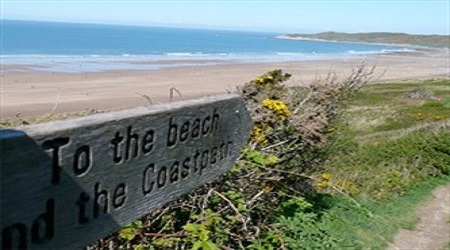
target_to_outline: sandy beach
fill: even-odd
[[[447,51],[428,53],[399,53],[372,55],[357,59],[323,60],[274,63],[256,63],[250,64],[230,63],[219,65],[206,65],[202,63],[188,62],[197,66],[167,68],[158,70],[121,70],[97,72],[64,73],[29,70],[27,65],[2,65],[1,86],[1,118],[6,118],[18,116],[24,117],[53,113],[69,112],[91,110],[105,110],[120,109],[138,106],[153,104],[183,99],[187,99],[233,91],[240,85],[272,69],[281,69],[293,75],[288,85],[307,85],[318,78],[327,76],[330,72],[335,73],[342,78],[363,62],[369,66],[376,66],[374,82],[450,77],[450,60]],[[172,91],[173,98],[169,98]],[[169,64],[172,62],[163,62]]]

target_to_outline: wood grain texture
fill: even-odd
[[[202,185],[213,180],[231,168],[247,140],[252,123],[243,101],[237,95],[220,95],[201,99],[101,114],[80,118],[0,131],[0,196],[0,212],[1,246],[5,249],[69,249],[80,248],[115,231],[121,227]]]

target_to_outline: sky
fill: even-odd
[[[95,1],[89,0],[72,1],[68,0],[47,1],[37,0],[28,1],[16,0],[1,0],[1,19],[53,21],[137,25],[202,28],[278,32],[283,33],[312,33],[328,31],[347,32],[351,33],[360,32],[398,32],[418,34],[450,34],[450,0],[422,0],[418,1],[406,0],[363,0],[353,1],[335,0],[323,1],[319,0],[313,1],[294,0],[288,1],[260,0],[256,1],[210,0],[191,1],[187,0],[143,1],[127,0],[115,1],[99,0]]]

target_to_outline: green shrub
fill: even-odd
[[[246,103],[255,125],[248,142],[235,166],[224,176],[212,184],[205,185],[175,202],[171,203],[141,219],[142,225],[137,234],[134,229],[130,231],[133,237],[113,237],[108,241],[114,246],[126,246],[152,247],[156,249],[214,249],[218,248],[239,249],[278,249],[283,247],[290,238],[283,237],[285,228],[280,228],[277,222],[281,203],[284,210],[294,196],[315,190],[304,171],[315,168],[327,158],[324,150],[327,143],[327,135],[334,125],[342,111],[342,101],[351,96],[365,81],[369,73],[362,67],[357,69],[347,78],[341,81],[333,78],[314,84],[307,88],[288,88],[283,83],[291,77],[280,70],[273,70],[245,84],[238,90]],[[313,228],[314,215],[299,211],[293,214]],[[303,236],[312,242],[315,234],[324,231],[321,225],[316,231]],[[92,249],[103,248],[102,242],[98,242]],[[335,240],[330,238],[324,246],[331,246]],[[302,234],[297,228],[290,237]],[[286,217],[284,221],[292,224],[297,222]],[[324,233],[322,239],[327,239]]]
[[[450,133],[446,130],[434,131],[421,130],[395,140],[384,139],[367,144],[360,144],[354,139],[355,133],[342,119],[345,101],[355,93],[365,81],[370,73],[362,67],[355,70],[349,77],[340,82],[331,77],[308,88],[288,88],[283,83],[291,77],[280,70],[273,70],[242,86],[239,91],[246,103],[255,124],[248,143],[234,167],[225,175],[213,183],[206,185],[141,219],[141,227],[122,230],[123,237],[117,234],[94,245],[90,249],[100,249],[106,246],[118,248],[180,249],[360,249],[364,247],[358,237],[366,237],[374,229],[381,231],[388,223],[380,223],[375,219],[394,220],[394,216],[387,219],[381,216],[374,219],[374,213],[361,204],[361,200],[370,199],[386,202],[394,195],[402,195],[411,187],[430,177],[448,174],[450,165],[449,142]],[[383,103],[382,99],[397,98],[404,89],[396,93],[377,95],[377,104]],[[417,121],[400,111],[406,121],[401,126],[410,121]],[[438,109],[432,105],[419,108],[431,110]],[[394,116],[391,122],[394,128],[397,121]],[[371,239],[378,237],[370,234]]]
[[[303,197],[296,197],[281,204],[281,209],[286,211],[281,211],[281,213],[286,215],[281,215],[278,220],[281,226],[284,240],[288,249],[310,250],[311,249],[336,249],[340,240],[337,238],[330,235],[333,233],[331,227],[332,220],[329,213],[322,213],[310,203],[306,201]]]

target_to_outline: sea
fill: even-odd
[[[18,71],[31,70],[61,72],[91,72],[113,70],[156,70],[169,67],[182,67],[236,63],[284,62],[291,61],[320,60],[361,57],[369,55],[399,51],[410,51],[411,49],[402,47],[379,45],[316,41],[279,39],[282,33],[264,32],[253,32],[163,27],[68,23],[28,21],[8,20],[1,20],[1,43],[0,65],[27,66],[25,67],[2,67],[3,71]]]

